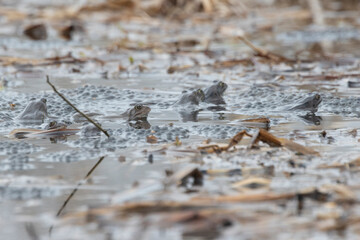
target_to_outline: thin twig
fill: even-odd
[[[106,156],[102,156],[90,170],[83,179],[82,181],[79,181],[77,185],[70,194],[64,202],[60,209],[58,211],[56,215],[56,217],[59,217],[61,214],[63,210],[64,210],[68,203],[72,198],[78,190],[81,185],[86,181],[97,167],[103,160],[105,157]],[[53,227],[53,224],[49,229],[49,235],[51,235]]]
[[[97,167],[103,160],[105,157],[106,156],[102,156],[90,170],[87,174],[82,181],[80,181],[68,197],[65,201],[62,206],[58,211],[56,215],[56,217],[59,217],[63,210],[71,199],[75,194],[79,188],[88,178]]]
[[[30,239],[31,240],[39,240],[39,237],[34,226],[32,222],[26,222],[25,225],[25,229]]]
[[[50,76],[46,75],[47,83],[52,87],[55,92],[56,93],[68,104],[76,111],[79,113],[90,122],[94,125],[108,137],[110,137],[110,136],[107,132],[107,131],[102,128],[99,124],[94,121],[89,117],[78,109],[64,96],[59,92],[58,91],[52,83],[50,82],[49,77]]]
[[[295,63],[296,61],[285,57],[271,52],[261,48],[257,47],[250,42],[246,37],[242,36],[238,36],[238,40],[239,39],[242,41],[249,47],[259,55],[259,56],[267,58],[276,62],[282,62]]]

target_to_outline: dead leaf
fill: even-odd
[[[73,36],[73,34],[77,31],[84,31],[83,27],[79,25],[75,24],[72,24],[63,28],[59,31],[60,36],[66,40],[71,40]]]
[[[335,195],[335,200],[343,202],[344,201],[352,202],[356,200],[356,195],[353,191],[352,192],[348,186],[341,184],[326,184],[328,185],[324,185],[319,188],[320,191]]]
[[[141,64],[138,65],[139,72],[144,72],[145,70],[149,70],[148,69],[145,65]]]
[[[37,25],[33,25],[26,27],[23,33],[28,37],[33,40],[43,40],[47,39],[47,32],[46,28],[44,24],[35,24]]]
[[[320,153],[316,151],[309,147],[306,147],[302,145],[296,143],[290,140],[282,138],[279,138],[279,139],[284,147],[292,151],[294,151],[303,155],[311,155],[320,156]]]
[[[246,188],[250,189],[267,188],[268,188],[271,182],[272,181],[266,178],[255,177],[251,177],[249,178],[248,178],[232,184],[232,187],[239,190],[240,189]]]
[[[79,10],[78,14],[82,13],[83,12],[89,12],[108,11],[113,11],[120,12],[118,11],[127,12],[131,12],[130,10],[134,9],[137,5],[136,1],[130,0],[108,0],[106,1],[92,5],[86,5]]]
[[[199,44],[200,44],[200,42],[199,40],[194,38],[195,39],[178,39],[174,41],[170,41],[165,43],[166,46],[169,47],[174,47],[178,49],[178,48],[185,47],[193,47]]]
[[[7,18],[10,21],[20,21],[18,20],[24,21],[24,19],[29,15],[24,12],[23,12],[18,9],[12,9],[7,7],[1,6],[0,9],[0,15]],[[3,5],[5,5],[4,3]]]
[[[172,74],[172,73],[186,70],[192,67],[191,65],[186,65],[182,66],[172,66],[168,68],[167,72],[168,74]]]
[[[182,144],[182,143],[179,138],[177,135],[174,143],[175,146],[181,146]]]
[[[249,134],[244,130],[238,133],[231,139],[229,144],[228,145],[226,150],[227,150],[236,145],[240,142],[245,135],[251,137],[253,136]]]
[[[274,193],[270,192],[260,193],[243,193],[235,195],[216,196],[206,197],[196,197],[192,198],[192,202],[196,202],[198,201],[203,203],[212,202],[258,202],[267,201],[288,200],[293,199],[299,195],[303,197],[307,197],[317,201],[324,201],[328,200],[329,194],[321,192],[315,188],[308,188],[298,192],[282,193]]]
[[[157,137],[153,135],[149,135],[151,136],[147,136],[146,139],[147,143],[151,143],[152,144],[157,143]]]
[[[312,155],[321,156],[318,152],[308,147],[303,146],[294,142],[293,141],[281,138],[278,138],[270,133],[264,129],[258,129],[254,135],[250,135],[244,130],[238,133],[231,139],[229,144],[226,146],[218,144],[212,144],[198,147],[199,150],[204,150],[208,153],[219,153],[223,151],[226,151],[240,142],[245,135],[253,138],[252,139],[249,147],[254,148],[259,141],[266,143],[272,147],[284,147],[290,150],[295,151],[301,154],[308,155]]]
[[[246,119],[241,121],[241,125],[248,127],[259,128],[263,128],[267,130],[270,128],[270,119],[266,118],[257,118],[255,119]]]
[[[178,185],[179,186],[186,186],[189,179],[192,179],[193,181],[193,185],[202,185],[203,183],[203,175],[201,171],[196,167],[192,166],[186,166],[173,174],[170,178],[169,181],[169,183],[174,183]]]
[[[325,231],[334,231],[334,230],[338,231],[340,230],[341,231],[346,229],[346,227],[353,225],[358,226],[360,222],[360,218],[358,217],[351,217],[341,218],[342,217],[335,219],[330,219],[326,221],[322,221],[317,224],[317,226],[320,230]]]
[[[113,216],[115,212],[117,215],[136,214],[148,214],[165,212],[165,213],[181,211],[183,212],[188,211],[192,211],[198,209],[218,208],[213,204],[205,204],[197,202],[185,201],[187,202],[163,201],[155,201],[153,202],[138,202],[134,203],[130,202],[119,205],[111,205],[106,207],[96,208],[85,211],[78,212],[66,214],[62,217],[66,219],[77,218],[85,218],[88,220],[93,220],[97,219],[97,216],[107,216],[105,215]]]
[[[29,138],[45,138],[43,137],[66,136],[73,135],[79,132],[81,130],[79,129],[71,129],[62,128],[58,129],[43,130],[35,129],[16,129],[12,131],[9,133],[9,137],[18,138],[18,139]]]
[[[219,61],[215,62],[213,66],[215,68],[231,68],[239,65],[243,65],[248,67],[249,66],[254,66],[254,63],[252,59],[232,59],[234,60]]]
[[[228,176],[241,175],[242,173],[242,169],[238,168],[236,169],[209,169],[205,171],[205,174],[208,174],[210,176]]]
[[[246,119],[241,121],[244,122],[254,122],[263,123],[270,124],[270,119],[266,118],[257,118],[255,119]]]
[[[326,164],[322,164],[317,167],[321,169],[335,168],[346,169],[358,167],[360,166],[360,157],[356,159],[349,162],[342,163],[334,162],[336,163]]]
[[[341,215],[339,209],[337,208],[337,204],[334,202],[328,202],[330,203],[325,203],[323,206],[325,211],[321,211],[317,213],[316,214],[316,218],[319,220],[338,219],[337,218],[341,217]]]
[[[59,56],[50,58],[38,59],[27,58],[17,57],[13,57],[1,56],[0,58],[0,62],[5,66],[11,65],[28,66],[46,66],[62,64],[81,64],[85,63],[89,61],[93,61],[98,63],[104,66],[104,62],[102,60],[95,58],[76,58],[71,55],[71,53],[68,54],[63,56]]]
[[[202,145],[197,147],[201,152],[210,153],[208,154],[215,153],[221,153],[222,151],[226,151],[228,148],[228,144],[208,144],[206,145]]]
[[[357,129],[354,129],[348,132],[348,133],[355,138],[357,135]]]
[[[226,196],[221,196],[213,198],[214,201],[221,202],[250,202],[269,201],[273,201],[287,199],[291,199],[295,197],[295,193],[256,193],[252,194],[242,194]],[[200,198],[193,198],[193,200],[203,200]]]
[[[360,165],[360,157],[356,159],[350,162],[349,161],[349,166],[352,167],[359,167]]]
[[[296,63],[296,61],[292,59],[287,58],[278,54],[276,54],[261,48],[254,45],[243,35],[236,36],[254,51],[256,52],[256,56],[262,57],[270,60],[276,63],[280,63],[282,62],[290,64],[292,64]]]
[[[330,164],[322,164],[317,167],[317,168],[322,169],[326,169],[337,168],[341,169],[349,167],[349,163],[334,163]]]
[[[265,143],[266,143],[272,147],[281,147],[282,145],[279,139],[267,131],[263,129],[260,129],[256,131],[256,132],[253,136],[251,141],[250,148],[254,148],[260,140],[261,141]]]
[[[258,176],[267,177],[274,176],[275,171],[275,167],[271,165],[271,166],[256,167],[252,168],[242,168],[242,176],[245,177],[249,177]]]

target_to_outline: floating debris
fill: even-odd
[[[156,136],[152,135],[146,137],[146,142],[153,144],[158,142],[156,141],[158,141]]]
[[[26,36],[33,40],[46,40],[47,38],[48,37],[46,28],[44,24],[35,24],[37,25],[32,25],[25,28],[24,33]]]
[[[197,168],[190,166],[188,166],[174,173],[170,178],[169,182],[171,183],[175,183],[180,186],[184,186],[188,185],[189,181],[191,181],[192,185],[202,185],[203,183],[203,175],[201,171]]]

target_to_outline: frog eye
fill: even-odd
[[[200,89],[198,89],[197,92],[198,94],[202,95],[203,93],[204,92]]]
[[[222,87],[224,87],[225,83],[224,85],[224,82],[219,82],[219,86]]]
[[[320,99],[320,95],[318,94],[316,94],[315,97],[316,100],[319,100]]]
[[[142,105],[136,105],[135,108],[137,110],[141,110],[142,109]]]

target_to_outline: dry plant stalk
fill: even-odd
[[[19,57],[15,57],[1,56],[0,58],[0,62],[1,62],[3,66],[16,65],[22,65],[41,66],[46,66],[62,64],[82,64],[87,62],[88,61],[93,61],[99,63],[100,65],[104,65],[104,63],[102,60],[95,58],[76,58],[68,54],[69,55],[55,57],[51,58],[37,59],[23,58]]]
[[[228,145],[226,149],[227,150],[236,145],[240,142],[245,135],[249,137],[251,137],[253,136],[249,134],[244,130],[238,133],[231,139],[229,144]]]
[[[56,217],[59,217],[69,202],[75,194],[81,185],[90,177],[94,170],[98,167],[105,157],[106,156],[102,156],[88,172],[85,177],[84,177],[82,181],[78,182],[77,186],[75,187],[58,211],[56,215]],[[49,234],[51,237],[51,235],[54,225],[51,225],[49,229]]]
[[[282,145],[283,146],[290,150],[298,152],[304,155],[311,155],[320,156],[320,154],[316,151],[311,148],[307,147],[304,146],[296,143],[290,140],[282,138],[279,138],[280,141]]]
[[[242,36],[238,35],[238,39],[239,39],[242,41],[249,47],[254,51],[255,51],[258,56],[269,59],[270,60],[279,63],[279,62],[283,62],[287,63],[292,64],[296,63],[296,61],[285,57],[271,52],[261,48],[257,47],[250,42],[245,36]]]
[[[272,147],[281,147],[282,145],[282,144],[278,138],[271,134],[267,131],[262,129],[259,129],[253,137],[250,147],[252,148],[260,141],[266,143]]]
[[[46,136],[48,137],[65,136],[73,135],[80,131],[80,129],[71,129],[61,128],[59,129],[49,129],[45,130],[33,129],[16,129],[12,130],[9,134],[9,137],[12,137],[20,139],[27,138],[38,138]]]
[[[273,135],[264,129],[260,129],[253,135],[251,135],[244,130],[239,132],[232,138],[227,146],[219,146],[218,144],[214,144],[203,146],[198,147],[199,150],[206,150],[207,153],[220,153],[224,151],[228,151],[232,147],[238,144],[242,140],[244,136],[252,137],[252,139],[249,147],[254,148],[256,144],[260,141],[266,143],[272,147],[284,147],[292,151],[305,155],[309,155],[320,156],[319,152],[316,151],[311,148],[298,144],[290,140],[282,138],[279,138]]]
[[[256,118],[254,119],[246,119],[241,121],[244,122],[251,122],[260,123],[264,123],[269,124],[270,122],[271,121],[267,118]]]

